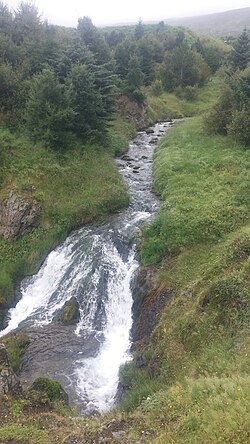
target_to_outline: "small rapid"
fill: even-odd
[[[40,376],[48,376],[59,380],[69,393],[71,403],[77,405],[85,413],[108,411],[114,404],[119,380],[119,367],[130,358],[130,330],[132,326],[132,301],[131,283],[135,273],[139,266],[136,250],[136,242],[141,226],[153,216],[159,207],[159,200],[151,193],[152,179],[152,161],[154,149],[159,139],[169,127],[171,123],[159,123],[146,131],[142,131],[130,142],[128,153],[117,160],[117,166],[128,188],[131,200],[130,206],[123,212],[112,217],[108,222],[91,224],[72,233],[63,244],[50,253],[38,273],[22,281],[20,299],[15,307],[9,310],[6,328],[0,332],[0,337],[16,329],[27,331],[33,339],[27,351],[29,356],[24,360],[21,375],[24,381]],[[57,326],[57,314],[72,297],[76,298],[79,308],[79,320],[75,326]]]

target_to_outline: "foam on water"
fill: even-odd
[[[90,411],[97,410],[103,412],[109,410],[113,404],[116,393],[118,382],[118,375],[120,365],[128,360],[130,344],[129,333],[132,323],[131,309],[132,305],[132,296],[130,286],[131,279],[134,272],[139,265],[135,258],[135,251],[132,250],[127,261],[123,261],[114,245],[105,245],[103,253],[104,260],[109,263],[108,294],[108,299],[105,304],[106,320],[106,325],[103,331],[104,341],[97,356],[90,358],[77,361],[75,373],[77,378],[78,385],[77,389],[80,396],[86,403],[84,407],[84,411]]]

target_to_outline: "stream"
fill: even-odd
[[[139,266],[136,250],[136,242],[141,226],[149,221],[159,208],[159,201],[151,191],[153,153],[159,139],[171,125],[168,121],[156,124],[145,131],[138,132],[135,138],[130,142],[128,152],[116,161],[117,165],[130,194],[130,205],[126,210],[111,217],[105,223],[93,223],[73,232],[60,246],[50,253],[38,273],[22,281],[20,299],[16,306],[9,310],[6,328],[0,332],[0,337],[14,330],[25,330],[31,336],[32,340],[25,354],[20,375],[21,383],[28,386],[37,376],[44,376],[59,380],[69,396],[70,403],[78,407],[82,413],[104,412],[110,410],[114,404],[119,380],[119,367],[131,358],[130,353],[131,342],[130,331],[132,324],[132,300],[131,283]],[[76,325],[64,326],[55,321],[55,315],[73,295],[79,303],[80,318]]]

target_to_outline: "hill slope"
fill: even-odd
[[[187,17],[175,19],[169,19],[165,21],[172,26],[182,26],[187,27],[196,32],[206,34],[214,35],[218,36],[235,35],[240,33],[244,28],[250,26],[250,7],[244,8],[206,15],[199,16],[195,17]]]

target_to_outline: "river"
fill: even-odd
[[[25,356],[20,375],[23,384],[29,384],[36,376],[46,376],[59,380],[69,395],[71,404],[77,405],[83,413],[102,412],[110,410],[114,404],[119,380],[119,367],[130,358],[132,315],[132,303],[131,282],[139,265],[136,250],[136,241],[142,225],[149,221],[159,208],[159,201],[151,190],[153,153],[159,139],[172,124],[165,122],[156,124],[145,131],[138,132],[135,138],[130,142],[127,154],[116,160],[118,168],[127,186],[130,197],[130,205],[125,211],[111,217],[104,223],[94,223],[73,232],[60,246],[50,253],[39,271],[36,275],[24,279],[21,285],[21,297],[15,308],[9,310],[7,327],[0,333],[0,337],[14,330],[26,330],[32,339]],[[55,315],[73,295],[77,299],[80,309],[80,319],[76,326],[63,326],[55,322]]]

